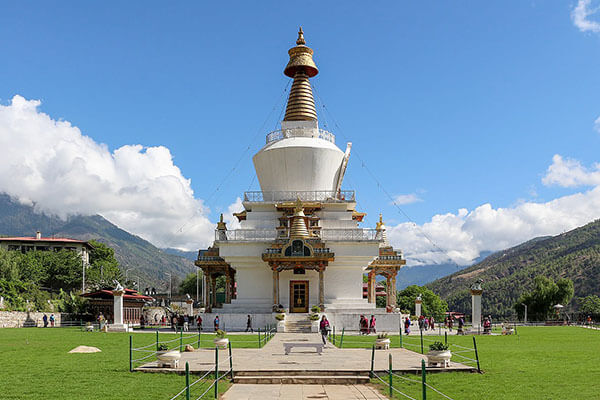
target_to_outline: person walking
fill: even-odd
[[[322,337],[323,344],[325,345],[329,330],[330,330],[330,324],[325,315],[323,315],[320,322],[320,330]]]
[[[48,325],[48,318],[46,314],[44,314],[42,320],[43,318],[43,326],[45,329]]]
[[[450,332],[452,332],[453,326],[453,318],[454,317],[450,316],[448,318],[448,327]]]
[[[406,317],[404,323],[405,330],[405,334],[408,335],[410,334],[410,330],[411,322],[410,317]]]
[[[177,332],[177,328],[178,318],[176,314],[173,314],[171,318],[171,325],[174,332]]]
[[[187,314],[183,316],[183,330],[186,332],[190,331],[189,330],[189,317]]]
[[[371,315],[370,321],[369,324],[369,333],[376,333],[376,320],[374,316],[375,315]]]
[[[434,322],[434,318],[432,315],[429,320],[430,328],[432,330],[436,329],[435,328]]]
[[[202,320],[203,322],[201,315],[199,314],[196,319],[197,327],[198,331],[201,332],[202,330]]]
[[[50,326],[53,327],[55,326],[55,317],[53,313],[52,313],[50,317]]]
[[[220,323],[219,316],[217,315],[214,320],[213,322],[214,326],[214,331],[217,332],[215,331],[219,330]]]
[[[252,319],[250,314],[248,314],[247,317],[247,326],[245,332],[247,332],[249,331],[253,333],[252,323]]]

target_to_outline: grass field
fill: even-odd
[[[4,355],[0,374],[0,399],[168,399],[184,387],[184,377],[172,374],[129,373],[129,333],[85,333],[76,328],[60,328],[50,329],[22,328],[18,329],[0,329],[0,354]],[[597,361],[600,350],[600,332],[576,327],[519,327],[517,336],[476,336],[483,374],[469,373],[446,373],[428,374],[426,381],[454,400],[505,399],[600,399],[600,366]],[[394,378],[394,387],[417,399],[421,399],[421,385]],[[258,347],[257,335],[230,335],[234,347]],[[375,337],[346,336],[343,347],[371,347]],[[134,347],[155,344],[155,334],[151,333],[134,334]],[[68,354],[69,350],[79,345],[97,346],[103,352],[91,354]],[[472,348],[472,337],[449,336],[449,342]],[[414,335],[403,340],[406,347],[420,350],[420,338]],[[202,347],[211,347],[212,335],[202,334]],[[160,341],[178,338],[175,334],[160,333]],[[428,399],[443,399],[440,395],[428,390]],[[392,336],[392,344],[398,346],[398,336]],[[228,385],[224,380],[220,386],[222,393]],[[420,376],[408,375],[406,377],[419,380]],[[200,389],[197,384],[194,392],[196,396]],[[429,340],[444,338],[425,337]]]
[[[4,355],[0,371],[0,399],[158,399],[163,400],[171,398],[185,386],[185,377],[173,374],[152,374],[137,372],[129,373],[129,333],[86,333],[77,328],[30,328],[12,329],[0,329],[0,354]],[[230,335],[233,347],[258,347],[257,335]],[[135,333],[133,337],[134,346],[138,347],[155,343],[156,336],[152,333]],[[90,354],[71,354],[67,352],[79,345],[98,347],[103,352]],[[212,334],[202,334],[202,347],[212,347]],[[178,335],[161,333],[160,341],[176,339]],[[225,380],[218,383],[222,393],[229,385]],[[195,398],[203,391],[200,384],[194,387]]]
[[[518,327],[518,335],[508,336],[476,336],[480,361],[483,374],[450,372],[427,375],[427,382],[454,400],[503,399],[526,400],[539,399],[600,399],[600,366],[597,359],[600,354],[600,331],[586,329],[575,327]],[[421,385],[394,377],[394,386],[399,390],[417,399],[421,399]],[[375,340],[375,336],[365,337],[349,336],[344,339],[344,347],[370,347]],[[466,347],[473,347],[472,336],[448,336],[448,341]],[[402,338],[406,348],[420,352],[420,338],[414,335]],[[444,399],[441,395],[428,390],[426,399]],[[399,336],[391,336],[392,344],[396,348],[399,343]],[[426,337],[427,340],[437,340],[444,341],[443,337]],[[410,378],[420,380],[420,376],[406,375]],[[379,384],[382,391],[387,394],[383,384]],[[394,398],[406,398],[397,394]],[[426,341],[425,352],[428,350]]]

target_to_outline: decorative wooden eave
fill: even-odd
[[[268,262],[289,262],[301,264],[317,264],[321,262],[331,262],[335,260],[334,253],[332,252],[327,252],[325,253],[316,253],[310,256],[286,256],[281,253],[263,253],[262,256],[263,261]]]
[[[363,222],[363,219],[367,214],[368,213],[360,212],[353,210],[352,213],[352,219],[359,222]]]
[[[287,202],[277,203],[275,206],[278,211],[288,212],[290,216],[294,211],[297,205],[297,201],[291,201]],[[322,202],[302,202],[302,206],[304,209],[305,213],[309,214],[313,211],[322,209]]]
[[[244,220],[246,220],[247,216],[247,211],[245,210],[238,213],[233,213],[233,214],[238,220],[240,222]]]
[[[198,254],[197,260],[193,263],[204,270],[206,268],[221,268],[226,269],[231,266],[219,255],[219,247],[211,247],[205,250],[200,250]]]

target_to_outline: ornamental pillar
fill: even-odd
[[[210,275],[207,270],[204,273],[205,288],[204,295],[204,302],[205,310],[206,312],[210,312],[212,311],[211,302],[211,292],[210,279]]]
[[[373,278],[371,273],[369,271],[368,275],[367,290],[367,297],[368,303],[372,303],[372,282]]]
[[[389,275],[386,275],[386,289],[387,287],[386,294],[386,306],[389,306],[391,301],[391,290],[392,292],[391,284],[391,280]]]
[[[368,289],[368,292],[370,289],[370,293],[369,302],[372,303],[376,303],[376,275],[374,271],[369,272],[370,282]]]
[[[416,317],[420,317],[421,316],[422,300],[420,293],[417,298],[415,300],[415,313]]]
[[[115,290],[111,293],[113,293],[114,304],[113,315],[113,325],[119,326],[123,326],[123,300],[124,290]]]
[[[215,307],[217,305],[216,292],[216,277],[212,276],[211,277],[211,307]]]
[[[231,291],[232,293],[231,286],[231,278],[228,272],[226,275],[225,294],[225,302],[227,303],[231,303]]]
[[[481,330],[481,303],[482,289],[471,289],[472,301],[472,324],[473,330]]]
[[[392,306],[395,309],[397,306],[397,296],[396,283],[396,279],[397,271],[395,271],[389,280],[388,286],[389,298],[388,305]]]
[[[321,309],[321,311],[324,311],[324,268],[322,267],[320,268],[319,269],[319,306]]]
[[[279,306],[278,305],[280,304],[279,295],[279,272],[275,267],[273,270],[273,304],[274,308]]]
[[[186,299],[186,309],[187,315],[191,317],[192,316],[194,315],[193,306],[193,299],[189,298],[191,299]]]

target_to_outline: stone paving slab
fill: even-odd
[[[222,397],[223,400],[274,400],[278,399],[293,400],[306,400],[311,399],[334,400],[382,400],[388,398],[381,394],[374,388],[369,385],[299,385],[273,384],[234,384]]]
[[[233,349],[233,367],[234,371],[258,372],[281,371],[293,372],[308,371],[315,374],[320,372],[331,373],[337,371],[370,372],[371,354],[371,349],[339,349],[328,343],[324,349],[322,355],[318,355],[313,349],[295,348],[289,355],[285,355],[283,342],[318,342],[322,339],[319,334],[278,333],[261,349]],[[388,350],[376,350],[375,355],[374,371],[386,371],[388,367],[388,355],[392,354],[393,364],[393,370],[397,372],[418,372],[421,368],[421,360],[426,356],[404,349],[395,348]],[[170,372],[183,373],[187,361],[191,372],[196,373],[208,371],[214,366],[215,354],[215,349],[201,349],[194,352],[183,352],[178,369],[158,368],[155,361],[135,369],[139,371],[152,372]],[[463,364],[451,362],[449,368],[428,368],[428,371],[473,371],[473,368]],[[224,371],[229,370],[228,350],[219,350],[219,370]]]

